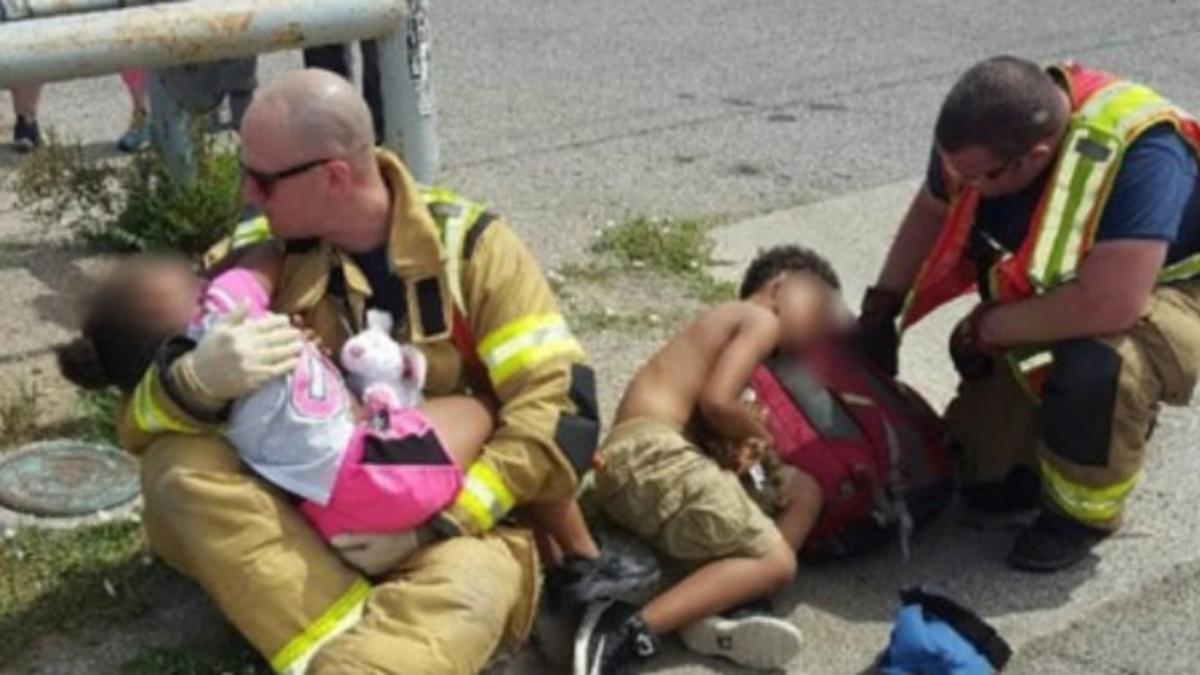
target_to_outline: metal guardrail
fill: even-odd
[[[194,0],[149,4],[108,0],[0,0],[0,88],[17,84],[79,78],[107,74],[134,67],[157,68],[250,56],[263,53],[366,39],[378,40],[386,144],[400,152],[419,181],[431,182],[438,165],[434,107],[429,93],[427,0]]]

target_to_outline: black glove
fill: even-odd
[[[982,379],[992,375],[996,351],[984,343],[980,335],[980,327],[985,316],[995,306],[991,303],[980,303],[969,315],[959,322],[951,334],[949,344],[950,355],[957,371],[962,378],[968,381]]]
[[[862,302],[858,325],[858,344],[863,353],[880,368],[890,375],[896,376],[898,372],[898,355],[900,340],[895,321],[903,309],[904,297],[902,293],[879,287],[872,287],[867,289]]]

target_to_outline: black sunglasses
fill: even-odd
[[[269,198],[273,191],[280,182],[308,171],[316,167],[333,161],[338,158],[324,158],[303,163],[281,171],[270,173],[257,170],[247,166],[244,162],[240,162],[243,174],[254,182],[256,188],[265,198]]]

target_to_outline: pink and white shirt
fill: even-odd
[[[352,396],[336,366],[315,345],[305,344],[298,366],[292,373],[274,380],[235,401],[224,435],[250,467],[268,481],[289,492],[322,505],[329,504],[344,452],[355,432]],[[235,268],[220,274],[210,282],[203,295],[200,309],[186,333],[193,339],[199,340],[219,317],[232,311],[240,304],[247,305],[249,317],[259,317],[269,312],[271,298],[251,272]]]

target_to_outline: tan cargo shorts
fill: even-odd
[[[671,557],[683,562],[696,564],[727,557],[763,557],[782,537],[775,524],[759,507],[743,487],[737,475],[724,469],[669,424],[646,418],[636,418],[622,423],[613,429],[600,449],[601,465],[595,476],[596,495],[607,514],[620,524]]]

